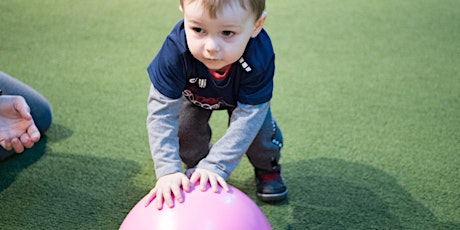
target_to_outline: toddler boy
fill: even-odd
[[[283,138],[281,132],[271,114],[270,105],[273,90],[274,62],[275,56],[270,39],[263,27],[266,18],[265,9],[265,0],[180,0],[180,8],[184,16],[167,38],[158,54],[148,67],[148,72],[152,83],[149,94],[147,126],[151,151],[155,166],[156,175],[158,179],[154,188],[150,191],[147,206],[155,197],[157,208],[162,209],[163,201],[172,208],[174,198],[179,202],[183,201],[180,188],[188,193],[191,185],[199,181],[200,190],[204,190],[209,182],[213,191],[218,192],[218,185],[228,192],[228,187],[225,181],[236,167],[245,153],[255,170],[257,197],[263,201],[269,202],[284,200],[287,195],[287,189],[281,175],[279,161]],[[213,110],[227,110],[229,117],[228,130],[216,143],[211,144],[211,129],[208,123]],[[181,160],[187,169],[185,174],[181,172]]]

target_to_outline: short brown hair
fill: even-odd
[[[257,20],[262,16],[263,12],[265,9],[265,0],[199,0],[203,6],[204,7],[208,9],[209,15],[211,18],[215,18],[218,12],[222,10],[223,7],[229,5],[234,4],[237,2],[243,9],[247,9],[248,5],[252,13],[256,16],[255,20]],[[180,5],[183,10],[184,6],[184,2],[186,1],[190,1],[192,2],[197,0],[180,0]]]

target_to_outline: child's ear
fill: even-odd
[[[261,16],[255,23],[254,30],[251,36],[253,38],[257,36],[261,31],[264,25],[265,21],[267,17],[267,15],[264,11],[264,14],[263,12]]]
[[[184,13],[182,5],[179,5],[179,10],[183,13]]]

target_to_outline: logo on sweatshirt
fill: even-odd
[[[190,86],[186,88],[183,92],[183,96],[192,103],[197,106],[207,110],[216,110],[224,108],[229,108],[236,107],[228,103],[221,97],[211,98],[213,97],[207,97],[199,95],[198,90],[200,86],[198,88],[195,84],[195,86]],[[199,82],[198,80],[198,84],[199,86]]]
[[[245,68],[246,72],[251,72],[252,70],[252,69],[247,63],[242,56],[239,60],[239,62],[243,68],[244,70]]]
[[[197,83],[200,88],[206,88],[207,79],[204,79],[196,77],[195,78],[191,78],[190,77],[189,82],[193,84]]]

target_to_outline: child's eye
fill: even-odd
[[[202,33],[205,31],[201,28],[197,27],[193,27],[192,30],[197,33]]]
[[[223,31],[222,34],[223,36],[228,37],[229,37],[235,34],[234,32],[230,31]]]

